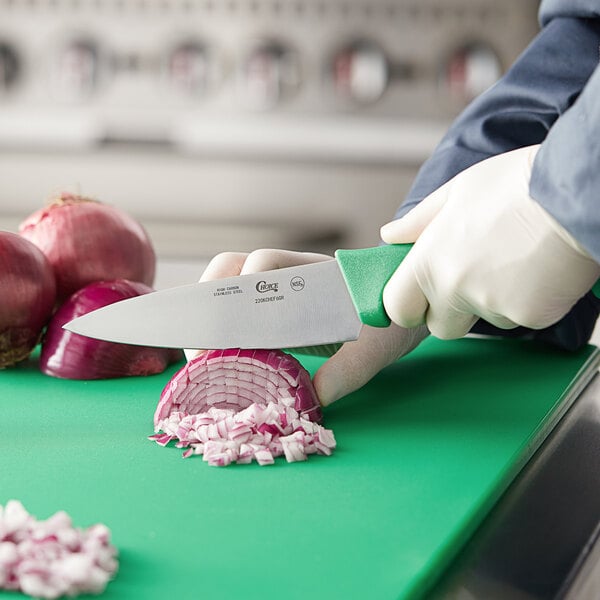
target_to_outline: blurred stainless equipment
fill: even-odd
[[[0,0],[0,226],[13,229],[19,220],[59,189],[78,191],[120,206],[140,218],[149,229],[161,257],[194,261],[224,249],[246,250],[265,245],[329,250],[339,246],[354,247],[377,243],[379,226],[390,218],[415,174],[452,119],[468,101],[495,81],[537,32],[537,0],[203,0]]]

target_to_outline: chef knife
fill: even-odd
[[[72,320],[64,326],[69,331],[98,339],[145,346],[214,349],[234,347],[251,348],[313,348],[357,339],[363,324],[379,327],[389,326],[390,320],[384,310],[382,296],[385,284],[408,253],[413,244],[399,244],[354,250],[338,250],[332,260],[193,284],[158,291],[112,304]],[[600,279],[592,290],[600,298]]]
[[[116,342],[148,346],[213,349],[233,347],[252,348],[296,348],[326,345],[357,339],[363,324],[380,327],[389,326],[390,320],[383,307],[382,295],[384,286],[411,248],[411,243],[352,250],[337,250],[333,259],[320,262],[170,288],[117,302],[72,320],[64,326],[69,331],[90,337]]]

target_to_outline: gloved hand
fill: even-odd
[[[533,162],[539,146],[530,146],[487,159],[465,170],[431,194],[405,216],[384,226],[381,231],[382,239],[389,243],[415,242],[414,247],[386,285],[383,296],[385,309],[394,322],[407,328],[426,323],[433,335],[443,339],[457,338],[466,335],[479,316],[499,328],[508,329],[521,325],[532,329],[542,329],[560,320],[591,287],[600,275],[600,267],[577,241],[529,195],[529,183]]]
[[[358,340],[346,343],[320,367],[312,380],[321,404],[326,406],[361,387],[382,369],[413,349],[429,334],[425,327],[405,329],[392,324],[387,328],[375,328],[364,325]],[[205,270],[200,281],[204,281],[327,260],[333,258],[328,255],[269,249],[265,249],[247,253],[222,253],[213,258]],[[189,360],[202,351],[194,350],[186,350],[186,356]]]

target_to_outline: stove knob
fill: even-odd
[[[167,68],[167,75],[169,82],[173,89],[187,96],[198,97],[205,95],[215,75],[213,62],[206,46],[200,42],[189,41],[180,44],[169,54]]]
[[[252,108],[269,109],[288,99],[296,92],[300,85],[300,62],[297,53],[289,48],[277,43],[266,43],[254,48],[247,57],[242,67],[240,92],[246,104]]]
[[[496,82],[502,74],[502,69],[499,58],[489,46],[481,44],[472,44],[459,48],[454,51],[442,72],[443,83],[449,94],[463,102],[468,102],[483,92]]]
[[[363,104],[368,104],[376,101],[382,96],[387,87],[389,80],[389,66],[387,58],[381,48],[371,42],[365,41],[357,41],[343,48],[333,57],[332,74],[335,92],[339,97],[348,99]]]
[[[12,46],[5,42],[0,42],[0,95],[2,95],[10,90],[16,82],[19,74],[19,60],[16,52]]]
[[[98,48],[94,42],[86,39],[73,39],[60,48],[55,58],[53,73],[53,85],[56,96],[63,100],[76,101],[86,99],[92,95],[98,85],[100,60]]]

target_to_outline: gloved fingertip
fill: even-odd
[[[410,230],[407,231],[406,223],[403,219],[399,219],[387,223],[380,228],[380,236],[383,241],[390,244],[399,243],[408,243],[414,241],[410,235]]]
[[[428,302],[412,273],[401,267],[396,272],[388,282],[383,291],[383,303],[385,311],[394,324],[402,327],[410,329],[424,324],[428,306]]]
[[[341,396],[332,389],[327,389],[327,386],[323,386],[318,384],[318,382],[315,382],[315,390],[317,393],[317,397],[321,406],[325,407],[330,405],[339,400]]]
[[[381,227],[380,232],[381,239],[387,243],[413,243],[418,239],[425,229],[437,215],[447,200],[449,192],[451,188],[451,182],[448,182],[433,192],[414,207],[402,217],[393,221],[389,222]]]
[[[322,407],[326,407],[332,404],[341,398],[343,394],[338,390],[336,386],[331,385],[332,382],[325,378],[318,377],[318,371],[313,381],[316,393]]]
[[[320,396],[319,395],[319,400],[321,407],[325,408],[329,406],[338,400],[339,398],[332,397],[330,398],[324,398]]]
[[[184,353],[185,357],[188,362],[197,357],[203,352],[205,352],[203,350],[195,349],[184,349]]]
[[[437,316],[430,310],[427,316],[427,326],[431,334],[435,337],[442,340],[449,340],[462,338],[470,331],[477,319],[474,315],[454,313],[454,312],[444,314],[443,316]]]

